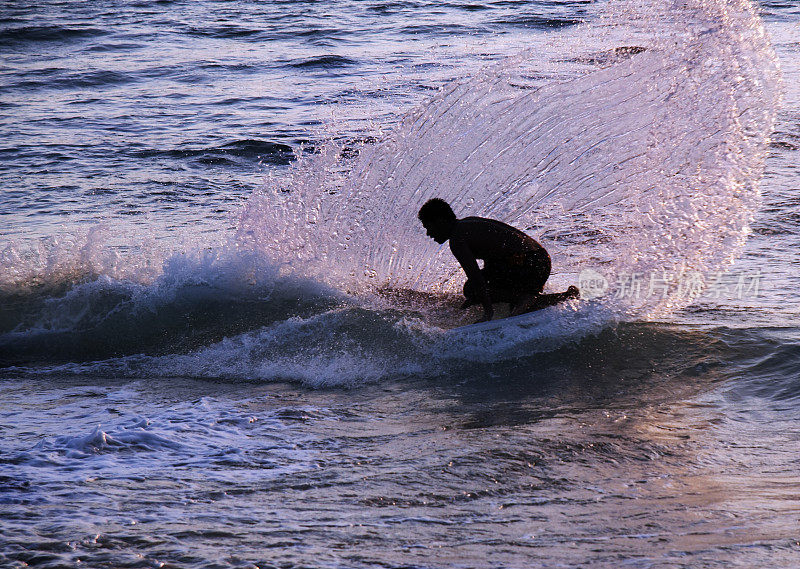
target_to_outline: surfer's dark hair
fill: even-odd
[[[425,203],[420,209],[418,215],[419,219],[424,223],[428,221],[442,219],[448,221],[453,221],[457,219],[456,216],[451,207],[447,202],[440,198],[433,198]]]

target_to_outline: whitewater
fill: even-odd
[[[684,0],[421,2],[126,2],[111,6],[74,2],[0,7],[3,208],[0,244],[0,565],[11,567],[795,567],[800,559],[797,459],[800,352],[797,299],[800,220],[796,211],[800,57],[794,35],[800,12],[792,1]],[[480,309],[458,310],[464,275],[449,251],[426,237],[416,212],[432,196],[449,200],[457,214],[495,217],[522,229],[546,246],[554,261],[546,292],[579,284],[584,297],[489,329],[458,328],[477,319]]]

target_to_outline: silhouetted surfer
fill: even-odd
[[[434,198],[425,203],[420,210],[418,215],[429,236],[441,245],[450,240],[450,249],[464,270],[468,279],[463,290],[466,300],[461,308],[481,303],[484,310],[484,316],[478,322],[491,320],[494,313],[492,302],[506,302],[510,304],[512,316],[554,305],[564,299],[578,297],[578,289],[572,286],[564,293],[542,295],[542,290],[551,270],[551,259],[546,250],[535,240],[521,231],[500,221],[478,217],[457,218],[449,204],[440,198]],[[484,260],[484,269],[479,269],[478,259]]]

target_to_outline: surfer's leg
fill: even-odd
[[[551,260],[549,254],[543,249],[539,250],[526,258],[525,270],[529,288],[526,292],[532,293],[537,295],[542,293],[545,284],[551,273]]]
[[[539,309],[535,307],[538,299],[542,297],[543,295],[531,293],[524,293],[516,298],[510,305],[510,316],[515,316]]]
[[[481,271],[484,278],[489,296],[493,303],[503,302],[507,302],[511,303],[518,295],[507,283],[496,278],[495,274],[483,268]],[[464,308],[481,303],[477,285],[469,278],[465,283],[463,289],[463,293],[466,299],[460,308]]]
[[[529,298],[524,305],[519,305],[521,309],[515,314],[521,314],[535,311],[552,306],[569,299],[578,298],[580,297],[578,288],[574,286],[570,286],[565,292],[557,293],[535,295]]]
[[[511,310],[510,315],[514,316],[549,306],[556,303],[548,304],[543,298],[551,295],[542,295],[542,291],[551,271],[551,259],[543,249],[528,256],[516,279],[516,288],[514,292],[514,298],[511,303]]]

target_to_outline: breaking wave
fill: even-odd
[[[271,177],[244,207],[234,239],[224,247],[195,254],[167,253],[129,263],[103,246],[103,240],[90,232],[85,243],[47,246],[30,256],[8,246],[1,257],[0,365],[21,372],[186,376],[259,380],[298,379],[314,386],[353,384],[396,374],[430,373],[467,362],[500,362],[550,350],[600,331],[611,322],[665,315],[693,300],[673,289],[662,295],[601,299],[551,308],[496,333],[485,335],[445,331],[470,319],[453,308],[464,276],[449,253],[426,238],[415,216],[421,204],[435,195],[449,200],[458,214],[495,217],[525,229],[543,243],[554,258],[553,289],[574,283],[583,269],[590,268],[612,282],[628,275],[658,273],[671,280],[724,270],[741,251],[759,198],[758,185],[779,96],[777,61],[752,4],[747,0],[679,1],[669,2],[619,2],[581,32],[586,45],[562,56],[584,69],[574,77],[544,84],[536,78],[537,54],[528,51],[446,87],[426,103],[406,114],[388,135],[356,145],[331,141],[312,154],[300,153],[285,177]],[[241,153],[262,152],[243,145]]]
[[[537,53],[525,53],[442,90],[434,99],[407,114],[391,134],[350,159],[332,142],[311,158],[299,159],[286,179],[272,181],[250,200],[239,227],[238,244],[260,250],[286,266],[346,289],[393,287],[441,293],[458,293],[464,276],[447,251],[429,242],[415,217],[423,201],[438,196],[451,202],[457,214],[495,217],[524,228],[542,242],[554,256],[554,271],[567,281],[589,266],[612,281],[625,275],[660,273],[675,281],[691,273],[707,274],[725,269],[741,251],[759,195],[758,184],[778,102],[779,78],[775,56],[752,4],[746,0],[683,1],[612,3],[600,21],[585,31],[605,41],[603,53],[571,54],[596,63],[593,71],[573,79],[537,87],[529,82]],[[618,302],[614,310],[626,316],[664,315],[692,301],[692,295],[667,294]],[[634,37],[644,46],[607,45]],[[624,35],[612,23],[627,22]]]

